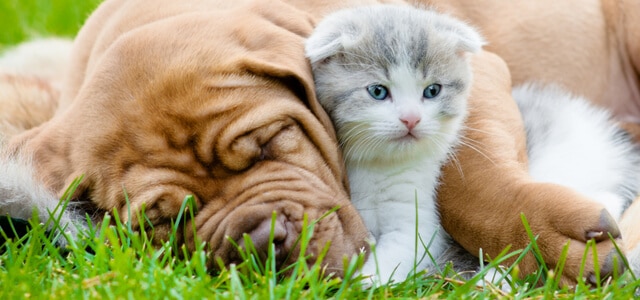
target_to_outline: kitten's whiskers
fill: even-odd
[[[471,149],[485,158],[493,164],[495,165],[495,161],[486,153],[483,150],[482,146],[484,146],[483,144],[465,136],[463,134],[459,136],[458,144],[457,148],[459,149],[460,145],[468,148]],[[450,135],[448,136],[452,136],[454,135]]]
[[[497,134],[494,132],[484,130],[467,126],[463,126],[462,130],[461,130],[462,132],[467,131],[472,131],[480,133],[484,135],[491,136],[499,136],[499,134]]]

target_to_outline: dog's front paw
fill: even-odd
[[[576,283],[578,279],[583,278],[589,283],[594,284],[615,273],[619,274],[624,271],[623,260],[615,245],[622,243],[621,234],[616,221],[603,206],[592,201],[569,189],[551,184],[537,184],[529,186],[523,194],[523,214],[530,225],[531,230],[534,236],[538,236],[536,243],[549,270],[559,271],[559,266],[565,265],[561,270],[561,284],[572,285]],[[524,273],[530,273],[540,268],[539,264],[533,255],[528,255],[519,266]],[[566,258],[563,258],[563,250],[567,247]]]

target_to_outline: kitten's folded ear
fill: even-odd
[[[446,15],[439,15],[439,17],[433,19],[436,21],[432,24],[439,32],[443,32],[451,38],[457,39],[457,52],[462,55],[467,52],[475,53],[481,50],[482,46],[486,44],[484,39],[476,29],[462,21]]]
[[[316,30],[307,40],[305,44],[305,53],[312,65],[338,53],[343,48],[342,43],[342,32],[333,26],[322,26],[316,28]]]
[[[305,52],[311,63],[314,64],[327,58],[337,53],[342,47],[341,36],[343,35],[339,32],[320,32],[313,35],[306,41],[305,48]]]
[[[350,14],[352,14],[352,10],[342,10],[327,17],[318,24],[313,33],[307,40],[305,44],[305,52],[311,63],[314,64],[332,56],[344,49],[347,43],[355,43],[354,40],[356,37],[355,28],[349,26]]]

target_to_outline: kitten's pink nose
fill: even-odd
[[[417,114],[406,114],[408,115],[401,116],[400,119],[402,123],[406,126],[408,130],[411,130],[419,123],[421,119],[419,115]]]

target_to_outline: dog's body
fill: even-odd
[[[329,259],[336,267],[339,255],[354,253],[366,236],[366,230],[347,201],[343,171],[329,120],[310,93],[310,75],[303,56],[302,39],[312,30],[312,21],[337,8],[375,1],[288,1],[309,16],[280,2],[263,6],[224,1],[194,1],[186,5],[172,1],[132,2],[114,0],[105,2],[85,25],[76,41],[75,59],[56,116],[50,121],[11,140],[14,148],[34,152],[35,169],[48,188],[58,194],[76,176],[87,173],[82,195],[103,210],[124,209],[123,184],[131,198],[134,210],[146,205],[147,212],[160,229],[174,215],[185,193],[196,194],[200,210],[195,221],[204,239],[210,241],[217,255],[230,259],[232,250],[222,242],[225,233],[236,238],[245,231],[257,240],[265,238],[261,223],[274,209],[286,216],[277,222],[282,235],[278,240],[289,251],[290,237],[303,211],[314,217],[332,206],[342,205],[340,218],[321,222],[316,246],[331,238],[337,249]],[[488,40],[488,51],[472,57],[475,79],[470,98],[467,138],[475,142],[476,147],[461,147],[457,154],[458,164],[446,165],[438,199],[444,228],[469,252],[496,255],[508,245],[521,249],[529,242],[519,215],[526,215],[547,264],[554,267],[565,243],[571,241],[562,280],[572,283],[580,273],[585,241],[596,235],[601,274],[611,273],[614,268],[615,249],[606,232],[617,238],[621,235],[613,218],[599,205],[569,188],[536,182],[528,175],[524,132],[518,109],[511,97],[511,85],[532,81],[558,84],[575,94],[612,109],[620,117],[635,121],[640,117],[637,70],[640,63],[640,3],[626,0],[553,1],[427,0],[413,2],[418,5],[429,5],[474,24]],[[638,243],[636,201],[620,222],[628,250]],[[529,256],[519,264],[524,274],[538,269],[534,256]],[[265,192],[273,197],[254,203],[251,196]],[[277,98],[281,104],[266,106],[264,100]],[[256,99],[263,101],[231,102],[227,99]],[[584,275],[595,271],[588,261]],[[250,225],[237,220],[256,218]],[[213,115],[218,123],[205,121]],[[293,180],[298,191],[290,189]]]
[[[52,85],[46,80],[38,77],[18,75],[0,72],[0,107],[3,107],[0,111],[0,138],[4,136],[7,138],[35,127],[47,121],[52,118],[57,107],[57,102],[60,94],[60,90]]]

